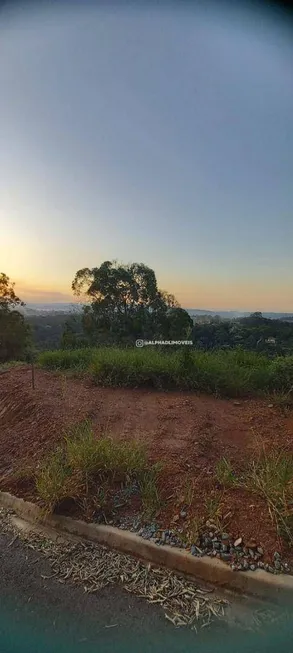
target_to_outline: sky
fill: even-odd
[[[1,135],[0,162],[0,269],[11,277],[21,298],[28,302],[72,301],[71,283],[78,268],[99,266],[104,260],[144,263],[155,270],[159,287],[175,294],[183,307],[217,310],[253,310],[293,312],[292,270],[293,214],[293,28],[278,12],[245,3],[204,2],[187,3],[60,3],[4,6],[0,26],[0,113]]]

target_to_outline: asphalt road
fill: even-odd
[[[203,631],[198,635],[186,629],[176,629],[165,619],[162,609],[127,593],[118,587],[105,588],[98,594],[85,594],[81,587],[59,583],[55,578],[43,579],[42,575],[50,575],[49,565],[41,555],[28,548],[18,539],[11,544],[11,536],[0,534],[0,653],[94,653],[130,653],[137,650],[141,653],[190,652],[209,653],[213,651],[228,653],[236,651],[240,653],[264,653],[278,650],[278,653],[287,652],[293,642],[293,627],[269,629],[260,635],[245,633],[224,624],[212,627],[209,631]]]

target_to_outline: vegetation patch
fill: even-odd
[[[96,508],[106,506],[107,501],[111,502],[114,489],[119,490],[135,485],[145,511],[151,514],[158,508],[159,500],[158,478],[161,470],[161,465],[157,463],[153,465],[149,463],[145,448],[135,440],[126,442],[114,440],[107,435],[97,438],[89,421],[85,420],[71,429],[65,434],[64,441],[49,456],[44,459],[36,476],[36,489],[47,511],[52,511],[65,500],[72,499],[80,505],[89,507],[89,501]]]
[[[82,372],[89,374],[94,384],[113,387],[149,387],[157,389],[173,389],[188,390],[232,398],[279,393],[290,395],[293,385],[293,357],[271,360],[259,354],[240,350],[207,352],[198,351],[193,348],[188,354],[183,350],[165,353],[150,347],[140,349],[96,348],[76,350],[64,350],[40,353],[38,361],[42,368],[58,371],[70,370],[74,373]]]

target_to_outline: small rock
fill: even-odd
[[[239,537],[239,538],[235,540],[234,545],[234,547],[240,547],[240,544],[241,546],[243,539],[242,541],[242,537]]]
[[[274,560],[277,561],[281,560],[281,555],[277,552],[275,552],[274,555]]]
[[[212,546],[212,542],[211,538],[207,537],[206,536],[203,540],[203,546],[210,548]]]
[[[223,533],[221,537],[222,541],[226,541],[229,540],[229,534],[225,533]]]
[[[230,554],[225,552],[221,552],[220,557],[223,561],[228,562],[231,560],[231,556]]]
[[[257,553],[262,556],[264,553],[264,552],[263,548],[259,546],[258,548],[257,546]]]
[[[249,568],[250,568],[251,571],[255,571],[256,569],[256,565],[254,564],[250,564]]]
[[[288,572],[290,571],[290,567],[288,563],[284,562],[286,563],[283,563],[284,571]]]
[[[265,566],[264,562],[260,561],[259,561],[257,566],[259,567],[257,568],[264,569],[265,567]]]
[[[235,401],[233,402],[234,406],[240,406],[241,404],[241,402],[239,401]]]
[[[227,553],[228,551],[228,546],[226,544],[222,544],[221,549],[223,553]]]
[[[247,561],[244,561],[242,564],[243,570],[246,571],[249,569],[249,565]]]
[[[233,563],[232,562],[231,567],[232,571],[236,571],[237,569],[236,565]]]
[[[275,573],[275,571],[274,567],[273,567],[269,565],[268,566],[268,572],[273,573]]]
[[[180,517],[182,518],[186,518],[187,514],[186,511],[182,510],[180,513]]]
[[[277,559],[274,563],[275,570],[280,571],[281,569],[281,564]]]
[[[192,544],[191,549],[191,555],[196,556],[198,555],[197,550],[194,544],[193,546]]]
[[[213,549],[218,550],[220,550],[221,547],[220,542],[216,541],[214,542],[213,543]]]
[[[249,555],[253,560],[254,558],[254,556],[255,554],[253,549],[249,548]]]
[[[272,404],[268,404],[268,408],[273,408],[274,405]]]

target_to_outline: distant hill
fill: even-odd
[[[82,304],[76,303],[71,303],[45,303],[41,304],[33,303],[27,303],[22,310],[25,315],[45,315],[49,313],[80,313],[82,310]],[[201,316],[206,315],[213,316],[217,315],[224,319],[233,319],[237,318],[248,317],[253,311],[248,312],[234,311],[214,311],[195,308],[187,308],[188,313],[192,316]],[[262,312],[262,316],[271,319],[281,319],[290,321],[293,320],[293,313]]]
[[[77,303],[58,303],[46,303],[42,304],[32,303],[28,303],[21,309],[24,314],[28,316],[31,315],[45,315],[49,313],[67,313],[82,312],[82,305]]]
[[[234,311],[215,311],[199,309],[190,309],[186,309],[191,316],[201,316],[206,315],[213,316],[217,315],[224,319],[232,319],[246,317],[250,316],[253,311],[246,312]],[[289,321],[293,320],[293,313],[288,313],[266,312],[262,312],[263,317],[270,319],[280,319]]]

